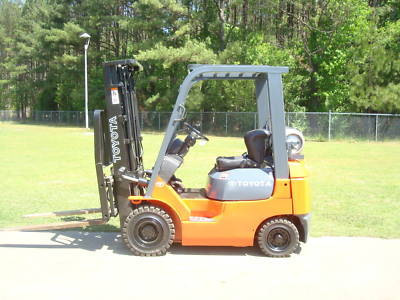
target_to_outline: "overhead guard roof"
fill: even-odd
[[[275,73],[287,73],[289,69],[288,67],[277,66],[257,65],[219,65],[197,64],[190,64],[187,69],[191,72],[195,70],[198,71],[201,69],[203,71],[196,78],[197,80],[210,79],[253,79],[258,78],[260,74]]]

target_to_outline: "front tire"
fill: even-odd
[[[285,218],[274,218],[265,222],[260,228],[257,235],[258,244],[260,249],[266,256],[275,257],[289,257],[299,246],[299,233],[296,226],[289,220]]]
[[[140,206],[132,211],[126,219],[122,229],[122,236],[125,243],[134,254],[140,256],[160,256],[165,254],[167,250],[173,242],[175,235],[175,231],[174,224],[170,216],[162,209],[155,206],[149,206]]]

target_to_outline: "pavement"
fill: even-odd
[[[0,232],[0,299],[133,299],[317,299],[400,299],[400,240],[394,239],[334,237],[310,238],[300,254],[296,254],[289,258],[270,258],[262,256],[257,248],[201,247],[185,247],[175,244],[165,257],[133,257],[123,244],[119,233],[70,231],[47,231],[45,232]]]

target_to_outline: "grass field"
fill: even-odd
[[[307,142],[305,150],[306,161],[310,172],[313,207],[311,235],[372,236],[392,238],[400,238],[400,142],[375,143],[371,142]],[[93,135],[79,128],[54,127],[0,123],[0,176],[2,188],[0,199],[0,227],[13,226],[46,222],[50,219],[29,220],[21,218],[23,214],[60,210],[94,207],[99,207],[93,155]],[[218,155],[239,155],[246,150],[242,139],[236,138],[210,137],[210,142],[204,146],[196,145],[188,155],[177,175],[183,179],[185,186],[194,187],[203,187],[208,173]],[[162,136],[158,134],[144,134],[145,168],[151,168],[161,143]],[[96,230],[116,230],[119,223],[115,219],[110,225],[94,228]]]

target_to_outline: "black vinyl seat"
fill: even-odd
[[[233,156],[231,157],[217,157],[216,162],[216,169],[219,171],[225,171],[238,168],[255,168],[259,167],[259,164],[258,164],[252,160],[244,156]]]
[[[216,169],[219,171],[225,171],[237,168],[259,168],[262,164],[268,151],[267,150],[269,147],[269,139],[271,134],[268,130],[264,129],[256,129],[250,131],[245,134],[244,139],[246,146],[247,150],[247,154],[243,155],[244,156],[218,157],[216,160]]]

